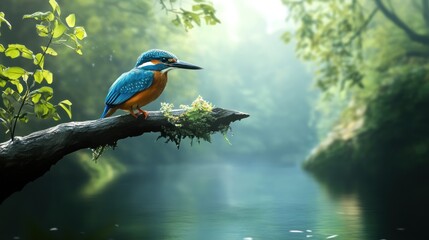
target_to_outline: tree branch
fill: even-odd
[[[114,143],[121,139],[137,136],[141,135],[146,132],[162,132],[162,127],[167,127],[171,125],[160,111],[151,111],[147,119],[140,118],[136,119],[130,115],[125,115],[102,119],[88,121],[63,123],[51,128],[32,133],[23,137],[15,137],[15,140],[6,142],[0,144],[0,203],[11,194],[23,188],[27,183],[32,181],[43,175],[47,171],[64,156],[68,154],[84,148],[95,148],[99,146]],[[212,114],[215,120],[210,126],[210,130],[217,131],[234,121],[249,117],[249,115],[244,113],[218,108],[214,108]],[[172,114],[176,116],[182,114],[185,110],[173,110]]]
[[[377,12],[378,12],[378,8],[374,8],[373,10],[368,17],[361,26],[350,39],[348,42],[348,44],[352,43],[356,37],[360,36],[365,29],[369,24],[374,17]]]
[[[429,45],[429,36],[417,33],[410,27],[405,23],[395,14],[389,10],[387,8],[384,4],[382,0],[375,0],[375,3],[382,13],[397,26],[403,30],[408,36],[410,39],[414,41],[425,45]]]

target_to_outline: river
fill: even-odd
[[[424,236],[426,229],[409,229],[413,219],[409,219],[400,208],[397,213],[387,212],[388,209],[379,206],[379,201],[369,201],[354,191],[333,194],[332,190],[316,181],[301,169],[300,164],[283,164],[262,159],[238,160],[224,159],[216,161],[197,161],[140,165],[131,168],[99,194],[85,197],[76,193],[83,180],[79,180],[79,176],[71,173],[60,175],[62,168],[74,168],[71,163],[60,163],[49,173],[6,200],[0,207],[0,239],[202,239],[207,240],[320,239],[417,239],[416,236]],[[416,211],[416,206],[409,206],[409,211]],[[395,219],[396,214],[402,214],[402,219]],[[395,200],[384,199],[391,205]]]

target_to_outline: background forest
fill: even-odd
[[[82,150],[71,154],[54,166],[52,170],[0,204],[0,238],[11,239],[306,239],[412,239],[425,236],[428,193],[428,115],[425,110],[429,100],[428,70],[429,42],[429,0],[413,0],[406,3],[398,0],[266,1],[212,1],[220,23],[179,25],[175,13],[202,1],[102,0],[77,0],[73,1],[59,1],[63,17],[75,12],[77,26],[83,26],[88,36],[81,41],[83,55],[77,55],[74,49],[58,48],[58,57],[46,57],[45,64],[53,73],[54,103],[68,98],[72,103],[72,121],[80,121],[99,118],[109,86],[122,73],[133,67],[138,56],[147,49],[158,48],[173,52],[181,59],[202,66],[204,70],[196,72],[176,70],[170,73],[168,86],[161,97],[144,109],[159,110],[161,101],[189,105],[198,95],[218,106],[250,113],[250,118],[234,124],[227,143],[222,135],[213,136],[212,143],[189,144],[185,140],[178,151],[174,144],[156,141],[158,134],[145,134],[139,137],[120,141],[116,149],[106,151],[96,164],[91,159],[91,150]],[[21,43],[33,49],[45,44],[48,39],[38,38],[32,21],[22,19],[22,15],[51,9],[47,0],[20,0],[1,3],[0,10],[13,27],[11,31],[2,23],[0,40],[1,44]],[[16,135],[21,136],[69,120],[66,112],[59,110],[61,121],[40,120],[31,115],[29,124],[18,124]],[[0,54],[0,63],[6,66],[14,64],[27,65],[26,59],[12,59]],[[1,133],[0,142],[7,141],[11,136]]]

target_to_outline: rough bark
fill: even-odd
[[[0,144],[0,202],[15,192],[23,188],[27,183],[32,181],[43,175],[47,171],[64,156],[68,154],[84,148],[95,148],[102,145],[111,144],[121,139],[137,136],[141,135],[146,132],[161,132],[163,126],[167,126],[171,125],[160,111],[154,111],[149,113],[148,119],[139,118],[135,118],[130,115],[125,115],[89,121],[63,123],[51,128],[35,132],[23,137],[16,137],[14,141],[5,142]],[[219,108],[215,108],[212,114],[216,119],[211,126],[211,130],[216,131],[236,120],[240,120],[249,116],[244,113]],[[184,110],[173,110],[173,115],[180,115]]]

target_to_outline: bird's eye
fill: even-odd
[[[168,62],[168,58],[167,58],[164,57],[160,59],[160,61],[164,63]]]

